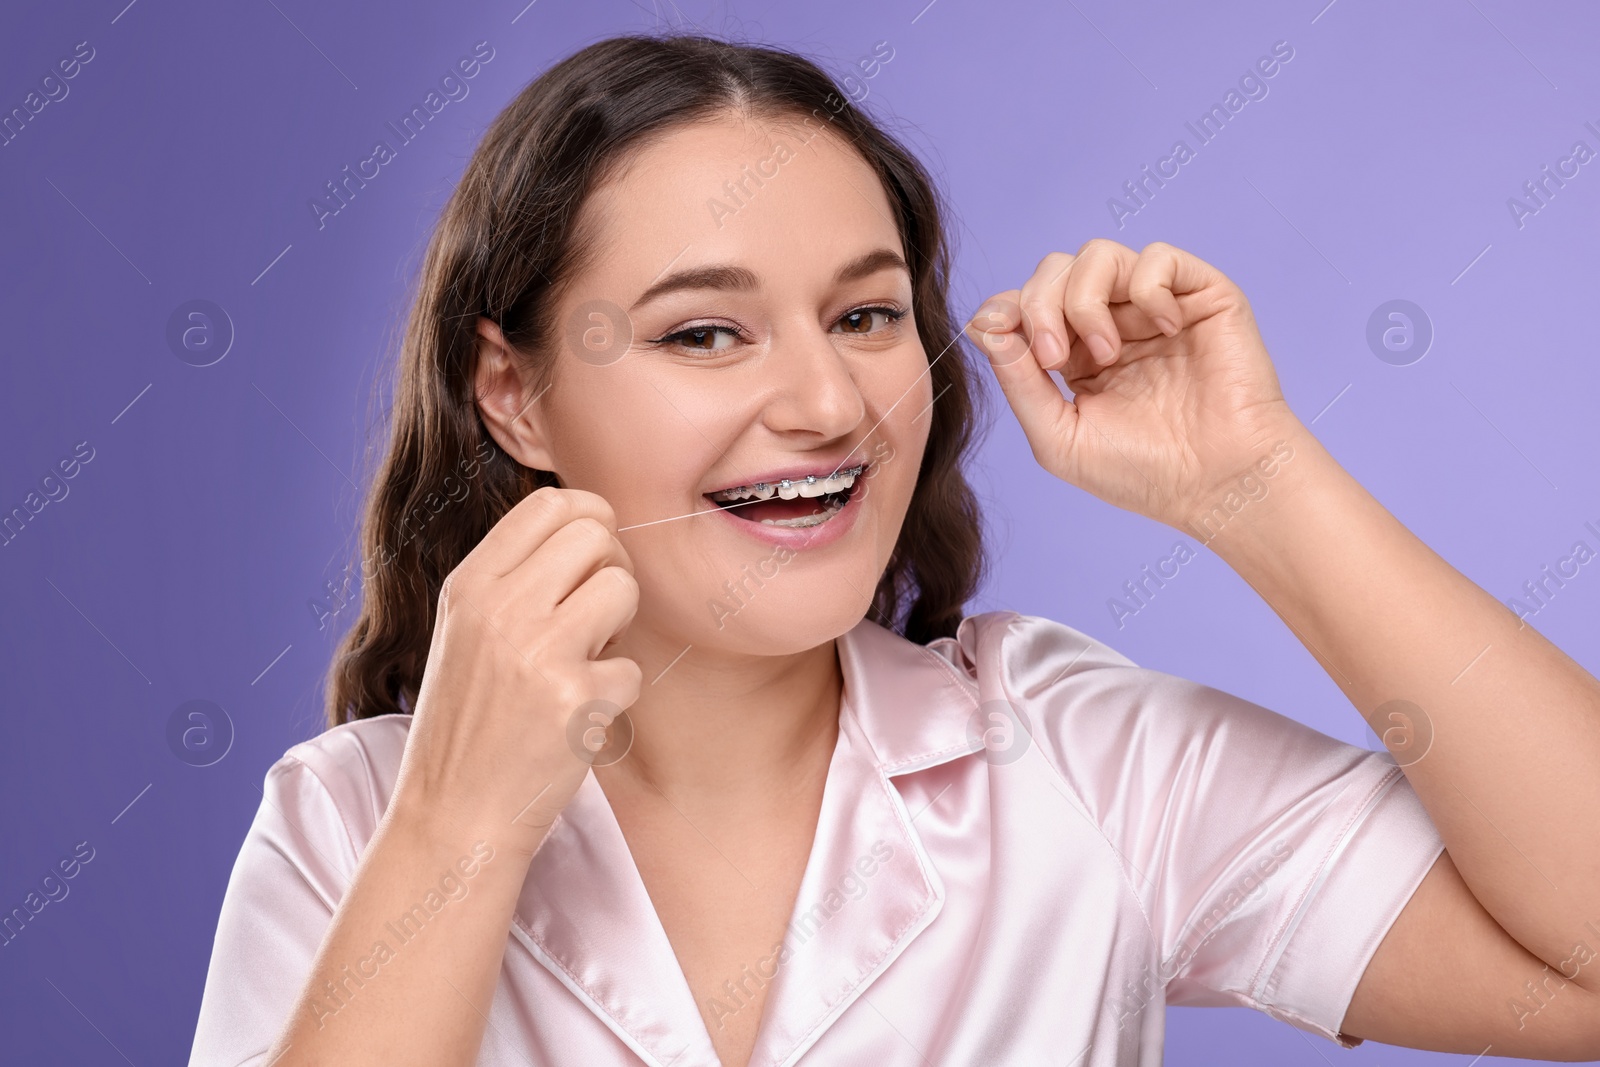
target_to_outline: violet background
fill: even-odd
[[[11,6],[0,42],[0,112],[9,112],[81,40],[96,56],[0,155],[0,314],[8,338],[0,397],[0,513],[15,507],[80,440],[96,455],[1,553],[0,911],[10,911],[78,841],[97,855],[0,955],[0,1059],[8,1063],[150,1064],[186,1061],[222,892],[270,763],[321,726],[321,677],[353,602],[320,631],[310,603],[339,585],[355,526],[373,385],[428,232],[485,124],[531,77],[584,44],[617,32],[691,27],[798,48],[843,77],[882,40],[895,54],[865,85],[865,106],[905,136],[935,171],[959,214],[958,310],[1023,281],[1045,253],[1106,235],[1134,247],[1165,239],[1219,266],[1248,294],[1291,405],[1358,480],[1451,564],[1503,600],[1600,526],[1594,411],[1600,162],[1591,162],[1520,228],[1506,202],[1600,123],[1599,16],[1585,5],[1484,0],[1174,3],[927,1],[698,4],[688,0],[313,4],[303,0],[218,4],[109,1]],[[1104,640],[1141,664],[1224,688],[1355,744],[1378,742],[1291,632],[1225,564],[1205,550],[1120,629],[1106,603],[1182,536],[1058,482],[1037,467],[996,391],[998,417],[972,474],[987,503],[995,574],[972,611],[1006,608],[1054,617]],[[1349,1053],[1246,1009],[1170,1011],[1168,1064],[1446,1063],[1458,1058],[1368,1044]],[[496,51],[470,86],[320,231],[307,203],[433,86],[479,40]],[[1179,137],[1279,40],[1295,57],[1120,230],[1105,203]],[[1536,626],[1589,670],[1600,670],[1600,564],[1589,564],[1535,617]],[[165,338],[173,309],[197,297],[225,308],[236,335],[225,358],[203,368],[179,360]],[[1422,306],[1436,334],[1424,359],[1403,367],[1379,360],[1365,340],[1369,315],[1397,297]],[[168,747],[168,717],[194,698],[224,707],[236,735],[220,762],[190,767]]]

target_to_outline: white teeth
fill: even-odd
[[[759,520],[762,524],[798,528],[813,527],[829,520],[843,508],[839,506],[833,506],[820,513],[796,518],[775,520],[767,519]]]
[[[813,475],[777,483],[758,483],[753,486],[740,486],[710,494],[711,499],[719,501],[736,501],[748,499],[767,500],[775,497],[790,501],[799,497],[812,498],[839,492],[851,486],[864,468],[864,464],[827,476],[821,477]]]

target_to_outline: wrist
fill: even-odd
[[[1318,440],[1292,414],[1265,425],[1251,434],[1251,444],[1223,473],[1183,505],[1170,525],[1222,554],[1223,546],[1235,547],[1245,540],[1246,532],[1264,530],[1266,517],[1279,511],[1289,499],[1302,496],[1308,486],[1328,477],[1328,464],[1342,473]]]
[[[1236,482],[1231,500],[1223,489],[1213,507],[1195,514],[1199,525],[1188,530],[1240,574],[1273,573],[1309,563],[1303,551],[1313,545],[1326,545],[1329,532],[1337,527],[1350,528],[1367,506],[1376,504],[1309,431],[1297,433],[1287,431],[1273,443],[1281,443],[1282,456],[1269,476],[1256,471],[1253,480],[1248,475],[1250,492],[1243,492]]]
[[[514,859],[525,867],[548,831],[549,825],[535,826],[454,809],[449,806],[413,797],[398,788],[380,822],[379,833],[403,842],[409,851],[454,863],[464,857],[490,854]]]

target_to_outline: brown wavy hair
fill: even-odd
[[[360,613],[335,652],[326,685],[328,724],[413,709],[427,660],[441,582],[507,511],[537,487],[558,484],[553,473],[525,467],[501,450],[486,430],[476,407],[474,372],[479,315],[492,320],[539,377],[547,375],[555,334],[552,318],[566,283],[584,268],[593,249],[577,222],[585,197],[647,139],[731,109],[760,117],[819,122],[853,146],[881,178],[910,266],[916,327],[929,356],[934,398],[929,437],[902,531],[873,596],[874,617],[915,643],[953,634],[985,571],[979,506],[960,468],[980,416],[966,344],[948,305],[949,257],[942,198],[917,158],[846,99],[819,65],[786,51],[693,35],[629,35],[600,40],[563,60],[529,83],[494,120],[470,160],[428,244],[399,351],[387,447],[365,502],[360,544],[363,591]]]

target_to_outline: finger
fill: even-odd
[[[461,567],[493,576],[504,576],[513,570],[560,528],[581,516],[594,518],[615,533],[616,517],[610,503],[597,494],[583,490],[543,487],[527,495],[502,516],[462,561]]]
[[[1174,292],[1194,292],[1206,283],[1204,273],[1185,261],[1192,260],[1199,265],[1199,260],[1164,242],[1155,242],[1144,247],[1134,265],[1128,284],[1129,301],[1144,311],[1165,336],[1175,336],[1185,325],[1182,308]]]
[[[985,353],[992,365],[1006,366],[1025,358],[1030,358],[1031,342],[1031,324],[1026,313],[1019,304],[1020,290],[1009,290],[992,297],[981,305],[964,328],[964,333]]]
[[[1150,313],[1130,301],[1112,303],[1109,308],[1114,323],[1125,347],[1130,342],[1140,341],[1167,335]],[[1180,308],[1177,314],[1181,323],[1183,313]]]
[[[631,572],[633,564],[617,535],[591,516],[581,516],[565,525],[554,533],[510,573],[500,580],[505,584],[501,596],[536,609],[527,613],[535,618],[553,611],[597,571],[605,566],[619,566]]]
[[[1174,350],[1171,344],[1148,345],[1143,343],[1154,339],[1169,340],[1148,314],[1130,302],[1117,302],[1110,305],[1110,312],[1123,343],[1111,364],[1099,364],[1080,336],[1070,349],[1068,359],[1059,370],[1063,380],[1074,393],[1082,391],[1075,382],[1093,378],[1113,366],[1127,365],[1137,359],[1159,354],[1171,354]]]
[[[985,353],[992,367],[1005,367],[1024,360],[1032,363],[1034,358],[1031,354],[1033,329],[1030,317],[1017,301],[1021,290],[1008,290],[991,298],[983,304],[964,328],[964,333]]]
[[[636,702],[642,687],[642,671],[637,661],[620,655],[594,661],[590,669],[592,682],[599,699],[605,700],[624,710]]]
[[[1104,365],[1114,361],[1121,342],[1109,305],[1113,302],[1128,300],[1127,286],[1137,254],[1125,246],[1105,239],[1095,239],[1085,244],[1069,274],[1064,298],[1065,318],[1081,336],[1097,363]]]
[[[597,570],[557,607],[553,616],[558,642],[582,651],[591,660],[625,630],[634,617],[638,607],[639,587],[636,579],[625,568],[610,566]]]
[[[1075,335],[1065,320],[1063,309],[1063,297],[1071,267],[1076,257],[1068,253],[1052,252],[1042,259],[1034,273],[1023,286],[1018,301],[1026,316],[1025,324],[1032,327],[1029,337],[1035,359],[1045,371],[1058,369],[1065,363]]]
[[[1025,353],[1028,347],[1028,332],[1024,327],[1025,316],[1019,304],[1020,290],[1013,289],[995,295],[983,303],[964,328],[965,335],[986,354],[992,362],[1008,363]]]
[[[1040,366],[1021,337],[1022,328],[1027,318],[1025,311],[1004,293],[989,300],[974,318],[974,322],[988,320],[1014,324],[1010,330],[979,331],[980,345],[988,356],[1001,390],[1034,448],[1039,455],[1075,418],[1076,412],[1047,371]]]

